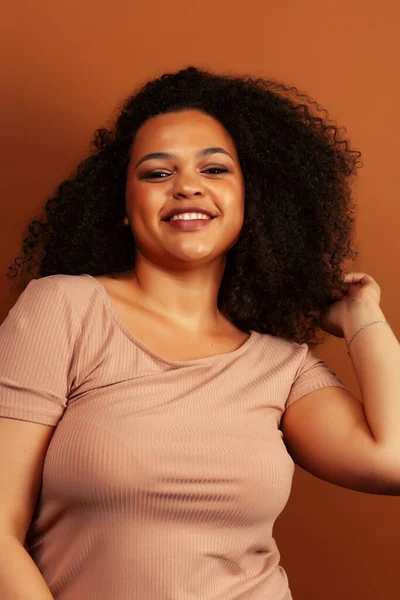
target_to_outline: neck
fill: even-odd
[[[135,298],[149,310],[167,318],[189,332],[195,333],[213,332],[227,322],[226,318],[222,316],[218,308],[218,295],[225,265],[220,260],[197,269],[177,270],[167,270],[161,266],[152,264],[143,257],[138,254],[134,272],[129,274],[128,278],[135,291]]]

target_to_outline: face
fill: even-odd
[[[244,210],[244,181],[234,143],[229,134],[217,120],[196,110],[186,110],[178,112],[159,115],[150,119],[138,130],[132,146],[126,186],[126,201],[127,217],[135,239],[139,259],[141,254],[151,262],[171,268],[186,269],[205,265],[217,259],[222,259],[238,239],[243,224]],[[194,207],[204,208],[216,217],[186,229],[188,221],[181,226],[174,226],[164,219],[172,209]],[[162,156],[147,156],[154,153],[166,153]]]

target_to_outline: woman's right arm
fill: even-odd
[[[41,484],[43,465],[49,443],[56,427],[10,418],[0,417],[0,600],[53,600],[53,597],[40,572],[25,548],[25,539],[35,508]]]

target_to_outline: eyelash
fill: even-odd
[[[158,171],[154,171],[145,175],[144,178],[150,178],[148,179],[154,178],[158,179],[162,179],[165,177],[154,177],[154,175],[159,174],[163,174],[167,176],[170,175],[167,173]],[[210,167],[206,169],[205,170],[205,171],[209,171],[211,170],[215,171],[216,170],[222,172],[228,172],[228,169],[219,167]]]

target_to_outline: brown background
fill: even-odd
[[[19,251],[22,231],[31,217],[37,214],[48,196],[86,152],[92,131],[111,117],[115,106],[143,80],[192,64],[213,70],[276,77],[307,91],[322,104],[339,123],[346,126],[350,139],[363,153],[364,166],[359,173],[356,195],[358,206],[356,245],[361,254],[351,270],[370,273],[382,287],[381,307],[398,338],[400,334],[398,264],[400,245],[398,234],[400,213],[399,182],[400,133],[398,64],[400,56],[399,32],[400,12],[397,0],[374,2],[339,0],[327,4],[317,0],[281,0],[271,3],[259,0],[200,2],[193,0],[174,0],[137,3],[133,0],[70,0],[66,2],[28,1],[9,3],[1,23],[1,151],[0,318],[2,322],[16,298],[4,273]],[[400,498],[369,495],[330,485],[297,468],[291,497],[274,530],[295,600],[373,600],[400,597],[397,587],[400,564]],[[354,394],[359,394],[357,380],[342,339],[330,337],[317,353],[331,366]]]

